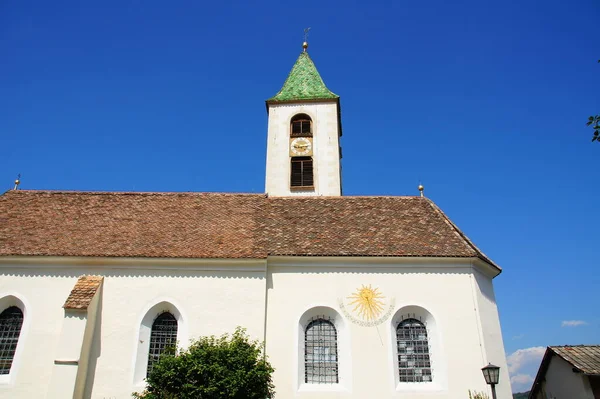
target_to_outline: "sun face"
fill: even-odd
[[[357,312],[359,316],[368,321],[376,319],[383,310],[384,304],[383,300],[384,296],[380,293],[378,288],[372,288],[371,285],[367,286],[363,285],[361,288],[357,289],[355,293],[347,298],[352,301],[348,304],[354,306],[353,311]]]

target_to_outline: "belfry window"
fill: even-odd
[[[23,322],[23,312],[16,306],[11,306],[3,311],[0,315],[0,375],[4,375],[9,374],[15,354]]]
[[[408,318],[399,323],[396,330],[397,339],[398,357],[399,382],[432,382],[432,373],[429,349],[427,330],[424,324],[419,320],[412,318]]]
[[[291,188],[311,188],[314,186],[313,171],[313,161],[311,157],[291,157]]]
[[[305,360],[305,383],[320,384],[333,384],[339,382],[338,372],[337,331],[333,323],[328,319],[320,317],[311,320],[305,330]]]
[[[312,137],[312,120],[308,115],[304,114],[297,114],[292,118],[291,123],[291,137],[296,137],[300,136],[307,137]]]
[[[154,365],[167,348],[175,348],[177,343],[177,332],[178,326],[176,318],[170,312],[166,312],[161,314],[157,317],[152,325],[151,331],[147,370],[147,374],[149,375]]]

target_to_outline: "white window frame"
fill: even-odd
[[[0,313],[10,307],[15,306],[19,308],[23,314],[23,321],[14,357],[8,374],[0,375],[0,385],[14,385],[16,380],[17,375],[21,365],[22,353],[24,349],[26,338],[28,334],[31,317],[30,307],[22,295],[12,292],[5,293],[0,293]]]
[[[393,377],[393,383],[396,391],[404,393],[432,392],[447,391],[447,376],[445,356],[441,342],[440,331],[436,319],[428,310],[423,307],[415,305],[407,305],[399,308],[391,319],[389,326],[389,333],[392,351],[390,351]],[[400,382],[398,362],[397,337],[396,329],[401,320],[412,318],[419,320],[424,324],[427,331],[428,341],[430,350],[429,355],[431,364],[432,376],[432,381],[426,382]]]
[[[298,320],[296,328],[296,335],[297,349],[295,357],[295,373],[296,389],[298,393],[305,392],[351,392],[351,350],[349,328],[348,324],[343,318],[338,310],[325,306],[314,306],[306,310]],[[306,328],[311,321],[319,317],[323,317],[332,323],[336,329],[337,339],[338,383],[325,384],[305,383],[305,334]]]
[[[181,307],[177,306],[175,302],[170,299],[162,299],[149,306],[141,313],[138,332],[136,336],[134,357],[133,378],[133,384],[136,389],[143,388],[146,386],[145,380],[147,372],[150,342],[151,332],[152,326],[156,318],[161,314],[165,312],[171,313],[177,321],[177,349],[186,348],[188,344],[188,335],[187,322],[188,318],[181,312]]]

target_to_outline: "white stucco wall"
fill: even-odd
[[[584,374],[572,372],[573,366],[558,356],[553,356],[550,361],[548,368],[545,375],[545,381],[543,384],[543,390],[546,395],[543,399],[594,399],[594,395],[588,381],[588,379]]]
[[[484,364],[491,363],[500,367],[500,372],[499,383],[496,387],[498,398],[512,398],[512,392],[501,331],[500,323],[491,276],[474,267],[472,277],[473,284],[476,292],[476,301],[474,305],[478,311],[481,327],[481,333],[485,349],[484,356]],[[489,388],[485,391],[491,396],[491,391]]]
[[[269,105],[266,177],[266,194],[273,196],[317,195],[334,196],[341,195],[338,111],[336,102],[320,102],[318,103],[282,104]],[[305,113],[311,117],[313,124],[313,158],[315,191],[290,191],[290,159],[289,152],[290,122],[292,117],[300,113]]]
[[[163,261],[129,260],[119,263],[94,260],[85,265],[76,261],[44,265],[0,263],[0,305],[6,296],[22,298],[25,318],[14,369],[4,383],[0,382],[0,398],[49,398],[54,360],[64,355],[59,346],[61,340],[81,339],[82,328],[67,328],[83,320],[65,318],[62,306],[79,276],[88,274],[105,276],[97,304],[94,329],[91,340],[84,398],[129,398],[132,391],[143,389],[135,369],[146,367],[147,335],[143,326],[164,310],[171,311],[179,321],[178,335],[181,345],[185,346],[189,338],[231,332],[238,326],[244,326],[252,337],[266,340],[266,351],[275,369],[274,380],[278,399],[305,397],[310,398],[465,398],[468,390],[487,391],[480,369],[489,361],[506,368],[491,281],[468,261],[420,259],[356,258],[282,258],[259,261]],[[311,386],[303,382],[303,325],[316,314],[326,314],[334,320],[338,331],[340,384],[333,386]],[[430,341],[433,383],[398,383],[395,349],[395,325],[403,317],[418,317],[426,323]],[[363,284],[378,288],[385,298],[385,320],[376,326],[356,325],[358,317],[346,300]],[[508,377],[502,374],[498,398],[505,399]]]
[[[468,398],[468,390],[487,391],[481,371],[487,357],[482,335],[481,316],[474,306],[477,301],[473,285],[473,269],[470,263],[420,263],[416,261],[388,261],[373,259],[367,265],[343,259],[333,262],[311,259],[282,260],[269,263],[267,309],[267,353],[276,370],[274,377],[278,399],[304,397],[317,398],[432,398]],[[339,351],[346,351],[350,354],[346,360],[340,355],[340,376],[351,376],[350,380],[337,386],[314,386],[309,390],[302,386],[302,375],[298,371],[302,361],[299,349],[302,344],[298,331],[299,318],[308,310],[319,306],[330,307],[343,316],[346,328],[341,334],[348,334],[347,344],[340,343]],[[395,333],[394,316],[407,310],[411,313],[418,308],[430,313],[434,320],[427,323],[430,336],[434,378],[432,383],[398,384],[395,368]],[[387,299],[386,306],[394,298],[392,315],[378,326],[363,327],[350,321],[338,304],[364,285],[376,286]],[[499,358],[498,363],[505,364],[505,359]],[[497,312],[489,317],[497,317]]]
[[[28,304],[22,336],[26,334],[26,343],[15,360],[19,363],[14,383],[0,384],[0,398],[46,398],[59,345],[64,317],[63,305],[79,276],[86,274],[105,276],[101,302],[99,303],[94,336],[89,361],[88,375],[84,397],[99,398],[130,398],[133,391],[142,388],[134,383],[134,370],[136,362],[140,324],[146,312],[155,304],[165,301],[176,305],[185,320],[181,330],[186,330],[189,338],[205,335],[231,333],[237,325],[245,327],[253,338],[264,340],[265,277],[265,262],[249,261],[248,265],[236,261],[207,264],[173,266],[168,260],[165,264],[137,265],[130,261],[125,265],[94,265],[86,266],[74,264],[38,266],[0,264],[0,299],[9,291],[26,298]]]

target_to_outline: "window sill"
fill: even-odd
[[[316,187],[312,186],[291,186],[290,189],[290,191],[314,191]]]
[[[438,392],[444,390],[440,384],[433,382],[412,383],[408,382],[400,382],[402,383],[397,383],[396,387],[396,391],[401,392]]]
[[[302,383],[298,390],[299,393],[304,392],[349,392],[343,385],[339,383],[331,384],[320,384]]]

